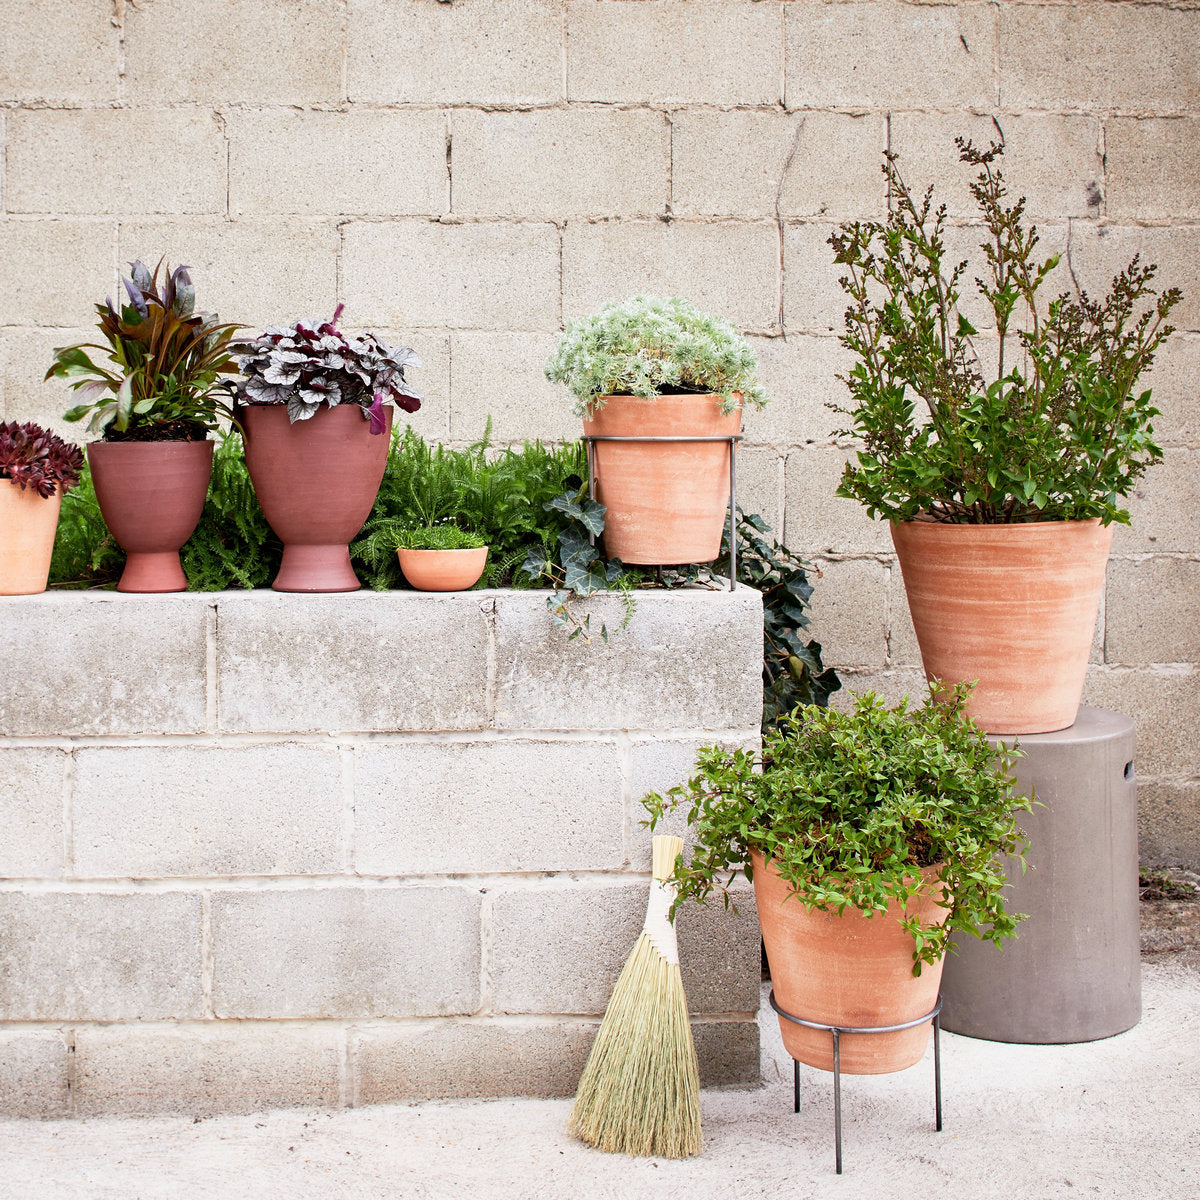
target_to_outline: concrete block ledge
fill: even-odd
[[[0,1116],[245,1112],[282,1104],[332,1106],[441,1097],[570,1094],[614,981],[638,933],[647,895],[649,834],[640,826],[642,793],[683,780],[699,744],[758,745],[762,612],[756,591],[639,594],[632,623],[608,642],[572,643],[550,625],[543,592],[284,594],[265,592],[143,596],[63,592],[0,600],[0,842]],[[681,954],[705,1083],[742,1084],[757,1080],[758,933],[749,891],[733,915],[718,908],[680,914]],[[593,623],[621,624],[618,598],[593,599]]]

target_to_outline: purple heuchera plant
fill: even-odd
[[[291,423],[312,417],[322,404],[332,407],[345,403],[357,403],[370,421],[370,433],[382,433],[386,427],[382,405],[389,399],[406,412],[416,412],[423,398],[404,379],[404,367],[421,365],[420,359],[410,347],[389,348],[370,332],[347,337],[335,326],[344,306],[339,304],[330,321],[320,323],[300,321],[288,327],[269,326],[258,338],[246,344],[247,353],[238,357],[238,365],[245,379],[237,395],[246,404],[285,404]]]
[[[8,479],[23,490],[28,488],[46,499],[54,494],[57,486],[64,492],[78,484],[84,459],[78,447],[33,423],[0,422],[0,479]]]

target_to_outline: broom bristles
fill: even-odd
[[[679,965],[663,956],[649,932],[642,932],[617,981],[581,1079],[569,1123],[569,1130],[586,1142],[605,1151],[676,1158],[697,1154],[701,1147],[698,1066]],[[681,838],[653,838],[655,880],[667,879],[682,845]]]

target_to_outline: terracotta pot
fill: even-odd
[[[88,444],[87,455],[101,512],[116,541],[126,551],[127,559],[117,590],[124,592],[153,593],[185,590],[187,581],[179,561],[179,550],[195,530],[205,502],[211,470],[214,443],[207,441],[99,442]]]
[[[729,498],[730,447],[728,443],[646,443],[596,442],[593,463],[597,499],[607,507],[604,541],[606,555],[632,564],[663,565],[712,561],[719,553]],[[606,396],[599,411],[583,421],[586,435],[669,437],[692,436],[732,436],[741,430],[741,408],[728,415],[721,414],[718,396],[687,394],[646,399],[623,395]]]
[[[61,484],[50,497],[42,497],[30,488],[23,489],[6,478],[0,480],[0,595],[22,595],[40,593],[46,588],[62,497]]]
[[[1113,531],[1093,520],[996,525],[966,525],[921,521],[892,523],[892,532],[926,675],[953,683],[978,679],[967,710],[988,733],[1043,733],[1068,728],[1077,718]]]
[[[415,589],[425,591],[462,591],[471,588],[480,578],[486,565],[488,550],[487,546],[479,548],[436,550],[399,548],[397,552],[401,569],[406,579]]]
[[[291,424],[283,405],[246,406],[239,410],[245,433],[246,462],[263,514],[284,545],[281,567],[272,585],[275,590],[295,592],[330,592],[358,590],[361,585],[352,568],[348,547],[370,513],[386,466],[394,410],[385,405],[386,431],[373,435],[359,405],[351,403],[333,408],[323,407],[311,418]]]
[[[868,917],[848,907],[840,917],[836,911],[806,910],[772,864],[765,865],[760,855],[752,854],[756,902],[776,1000],[782,1009],[798,1017],[825,1024],[862,1027],[888,1026],[917,1018],[934,1009],[939,991],[943,963],[925,964],[919,977],[912,976],[914,941],[899,923],[904,911],[894,901],[886,913]],[[840,1040],[840,1070],[852,1074],[877,1074],[902,1070],[918,1062],[925,1052],[931,1026],[929,1022],[898,1033],[843,1035]],[[807,1028],[779,1018],[785,1048],[794,1059],[819,1069],[833,1070],[832,1034]],[[918,915],[923,923],[944,922],[948,913],[938,902],[937,866],[920,872],[929,886],[908,901],[907,914]]]

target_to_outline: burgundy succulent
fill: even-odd
[[[300,321],[286,328],[270,326],[255,340],[246,344],[248,352],[237,359],[245,380],[238,391],[241,402],[249,404],[286,404],[290,422],[308,419],[324,404],[333,407],[343,403],[357,403],[371,422],[371,433],[382,433],[385,427],[382,405],[388,399],[410,414],[419,408],[422,398],[404,379],[404,367],[422,365],[411,347],[389,348],[370,332],[348,337],[335,327],[343,307],[339,305],[330,321],[318,323]]]
[[[0,478],[7,478],[22,489],[30,488],[42,497],[51,497],[58,486],[64,492],[78,483],[84,459],[79,448],[33,423],[0,422]]]

